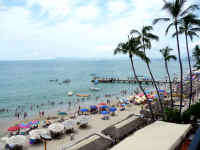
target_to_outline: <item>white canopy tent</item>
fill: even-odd
[[[187,124],[180,124],[170,123],[161,121],[157,121],[152,124],[147,126],[144,128],[139,130],[129,137],[125,139],[111,149],[112,150],[162,150],[173,150],[178,146],[189,131],[191,129],[191,125]]]

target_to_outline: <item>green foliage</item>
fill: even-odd
[[[193,51],[193,56],[195,59],[195,63],[194,67],[197,67],[195,68],[200,69],[200,46],[198,45],[196,45]]]
[[[195,119],[199,118],[200,120],[200,102],[197,103],[192,105],[191,105],[190,109],[186,110],[182,115],[182,121],[185,123],[189,123],[190,122],[192,117],[196,118]]]
[[[179,111],[177,109],[167,108],[166,108],[164,112],[165,116],[165,120],[164,121],[175,123],[176,123],[180,122],[180,118]]]

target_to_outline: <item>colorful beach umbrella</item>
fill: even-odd
[[[38,125],[39,124],[39,120],[34,120],[32,121],[31,121],[27,124],[30,125]]]
[[[90,109],[97,109],[97,106],[96,105],[92,105],[91,104]]]
[[[88,112],[88,109],[87,108],[83,108],[79,110],[82,112]]]
[[[109,110],[110,112],[114,112],[118,109],[114,107],[110,107]]]
[[[108,105],[104,102],[102,102],[97,105]]]
[[[105,109],[109,107],[106,105],[101,105],[100,108]]]
[[[141,97],[145,95],[142,93],[138,94],[137,96]]]
[[[31,125],[22,123],[20,124],[19,125],[20,129],[23,129],[30,128]]]
[[[110,113],[107,111],[103,111],[102,110],[101,114],[105,115]]]
[[[159,92],[165,92],[165,90],[161,89],[160,88]]]
[[[20,130],[20,127],[18,126],[12,126],[8,128],[8,131],[16,131]]]

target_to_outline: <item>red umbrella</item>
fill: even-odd
[[[102,102],[97,105],[108,105],[106,103]]]
[[[20,130],[19,126],[12,126],[8,128],[8,131],[16,131]]]

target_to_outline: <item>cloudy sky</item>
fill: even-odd
[[[140,29],[144,25],[151,25],[153,18],[165,16],[165,13],[160,10],[163,4],[163,0],[0,0],[0,52],[1,50],[0,60],[10,60],[41,59],[46,59],[58,57],[72,57],[95,58],[113,58],[113,50],[119,42],[126,40],[128,34],[131,29]],[[154,32],[161,36],[159,43],[153,43],[153,49],[148,55],[155,58],[160,57],[159,49],[168,45],[176,49],[175,41],[169,37],[165,37],[163,33],[166,26],[162,25],[156,25],[154,28]],[[182,54],[185,55],[184,39],[182,39]],[[195,39],[194,43],[198,43],[199,41]],[[199,1],[197,0],[189,0],[192,1]]]

